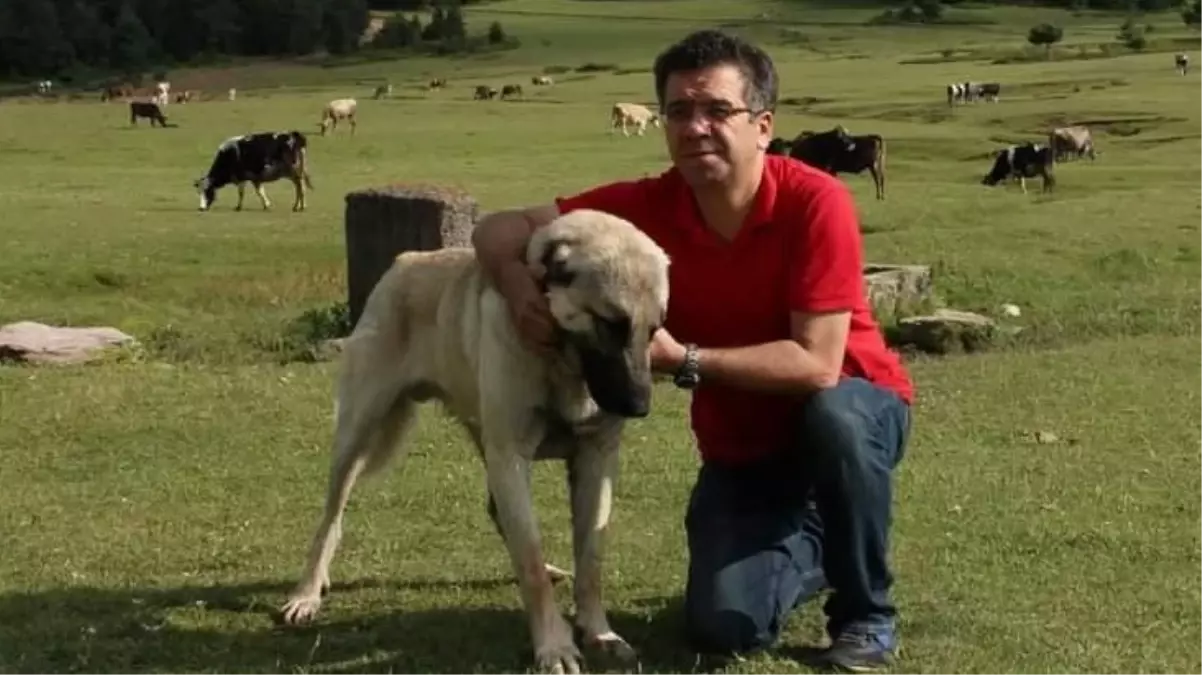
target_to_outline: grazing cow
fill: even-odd
[[[1049,140],[1048,145],[1052,149],[1054,160],[1058,162],[1069,157],[1078,159],[1087,154],[1091,160],[1097,159],[1091,131],[1085,126],[1070,126],[1055,128],[1049,133]]]
[[[885,163],[886,145],[882,136],[876,134],[850,135],[845,127],[840,125],[828,131],[817,133],[804,130],[793,142],[789,152],[790,156],[834,176],[841,172],[856,174],[868,170],[873,178],[877,200],[885,199]]]
[[[478,85],[475,90],[474,95],[474,100],[490,100],[496,97],[498,93],[497,89],[493,87],[485,85]]]
[[[991,102],[997,102],[1000,92],[1001,85],[998,83],[984,83],[975,85],[973,93],[974,98],[983,98]]]
[[[965,91],[965,85],[958,83],[952,83],[947,85],[946,86],[946,92],[947,102],[949,106],[954,106],[955,102],[963,100]]]
[[[155,86],[152,98],[161,105],[165,106],[169,103],[171,83],[167,81],[158,81]]]
[[[217,189],[232,183],[237,185],[238,201],[235,210],[242,210],[244,194],[244,182],[251,181],[265,211],[272,205],[263,188],[263,184],[287,177],[295,186],[295,198],[292,211],[303,211],[307,206],[305,188],[313,189],[307,168],[306,138],[301,132],[293,130],[289,132],[264,132],[231,137],[219,145],[207,174],[193,183],[200,195],[200,211],[207,211],[214,204]]]
[[[101,101],[107,101],[113,99],[118,99],[130,97],[134,94],[134,87],[127,83],[117,85],[110,85],[105,87],[101,94]]]
[[[323,137],[329,129],[336,129],[339,120],[345,120],[351,125],[351,134],[355,134],[357,125],[355,117],[357,110],[357,101],[353,98],[331,100],[323,109],[322,118],[319,124],[320,133]]]
[[[508,84],[503,86],[500,96],[501,99],[505,99],[512,96],[523,96],[522,86],[515,84]]]
[[[535,76],[531,78],[531,83],[536,86],[548,86],[553,84],[553,80],[550,76],[544,75],[542,76]]]
[[[430,90],[440,89],[446,86],[446,78],[434,78],[429,81],[427,85],[427,89]]]
[[[1175,60],[1175,68],[1184,76],[1188,73],[1189,59],[1188,54],[1184,53],[1177,53],[1174,58]]]
[[[392,86],[389,82],[388,84],[378,85],[374,91],[373,98],[377,100],[383,98],[392,96]]]
[[[237,92],[236,88],[230,88],[228,91],[228,100],[232,102],[236,100]]]
[[[774,137],[769,143],[765,151],[769,155],[788,155],[793,141],[779,137]]]
[[[130,113],[130,124],[136,126],[138,117],[149,118],[152,128],[157,122],[160,127],[167,127],[167,119],[162,110],[161,105],[156,101],[153,100],[149,101],[130,101],[129,105]]]
[[[1029,142],[1018,145],[1012,145],[996,152],[994,164],[990,172],[982,179],[981,185],[994,186],[1009,177],[1018,181],[1024,194],[1028,193],[1025,184],[1026,178],[1042,176],[1042,192],[1051,192],[1055,183],[1053,166],[1055,161],[1052,148],[1034,143]]]
[[[659,117],[645,106],[633,103],[618,102],[614,104],[611,111],[610,134],[615,129],[620,127],[624,136],[629,136],[628,125],[633,125],[636,129],[636,134],[640,136],[644,134],[647,124],[658,127],[660,123]]]
[[[177,104],[183,104],[199,98],[198,91],[190,90],[177,93],[174,98]]]

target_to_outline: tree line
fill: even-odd
[[[475,0],[0,0],[0,79],[45,78],[72,81],[102,73],[133,75],[158,67],[209,61],[226,56],[302,56],[322,52],[340,56],[369,47],[405,47],[423,43],[444,53],[472,48],[459,6]],[[361,44],[373,9],[434,11],[425,25],[415,16],[390,21],[384,36],[370,44]],[[488,43],[511,42],[496,24],[489,30]]]

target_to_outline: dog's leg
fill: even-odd
[[[389,370],[380,368],[373,356],[381,351],[370,349],[366,339],[393,339],[390,334],[379,336],[352,336],[343,355],[345,366],[340,385],[334,448],[324,512],[312,540],[301,578],[281,610],[283,621],[290,624],[302,623],[315,616],[321,604],[322,593],[329,588],[329,567],[341,537],[341,521],[352,487],[361,473],[369,473],[381,467],[392,453],[400,451],[404,433],[412,426],[416,404],[404,396]]]
[[[567,578],[571,578],[572,573],[556,566],[546,561],[543,565],[552,584],[557,584]],[[504,539],[504,533],[498,520],[496,502],[494,497],[490,494],[488,499],[487,510],[488,514],[494,525],[499,535]],[[529,481],[529,475],[526,480]]]
[[[573,640],[572,631],[555,603],[552,586],[543,557],[540,535],[533,508],[529,478],[531,460],[521,455],[526,445],[498,438],[491,442],[486,435],[485,448],[488,488],[496,503],[497,517],[519,586],[529,622],[537,668],[540,672],[559,673],[580,673],[581,655]]]
[[[611,629],[604,608],[602,582],[603,539],[611,512],[614,483],[618,472],[618,449],[620,430],[605,434],[595,445],[591,440],[585,440],[567,462],[576,576],[574,586],[576,610],[575,625],[582,633],[582,644],[586,649],[598,651],[627,665],[637,663],[637,653],[625,640]]]

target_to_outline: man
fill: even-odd
[[[536,348],[549,348],[555,336],[543,294],[520,259],[530,232],[562,213],[579,208],[600,209],[628,219],[652,236],[672,258],[667,320],[652,342],[652,367],[694,392],[690,416],[702,463],[685,518],[690,558],[685,602],[689,636],[697,651],[750,652],[773,644],[790,610],[828,585],[834,591],[825,606],[832,643],[819,657],[824,664],[863,672],[889,664],[895,652],[895,608],[888,595],[893,580],[887,562],[892,470],[902,456],[910,424],[911,382],[895,354],[887,349],[871,314],[863,286],[861,241],[853,199],[842,182],[792,159],[764,154],[772,138],[778,79],[770,58],[756,47],[715,30],[693,33],[658,57],[653,71],[672,167],[658,176],[604,185],[550,204],[484,217],[472,237],[478,256],[508,303],[523,336]]]

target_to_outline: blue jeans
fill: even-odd
[[[893,579],[887,562],[888,530],[891,523],[891,473],[904,454],[910,426],[910,410],[902,398],[861,378],[846,378],[833,388],[816,393],[799,404],[797,445],[784,452],[748,466],[703,465],[693,489],[685,521],[690,556],[685,601],[687,634],[695,651],[714,653],[750,653],[774,643],[789,612],[827,586],[834,590],[824,608],[828,631],[833,637],[849,626],[892,626],[896,611],[889,594]]]

